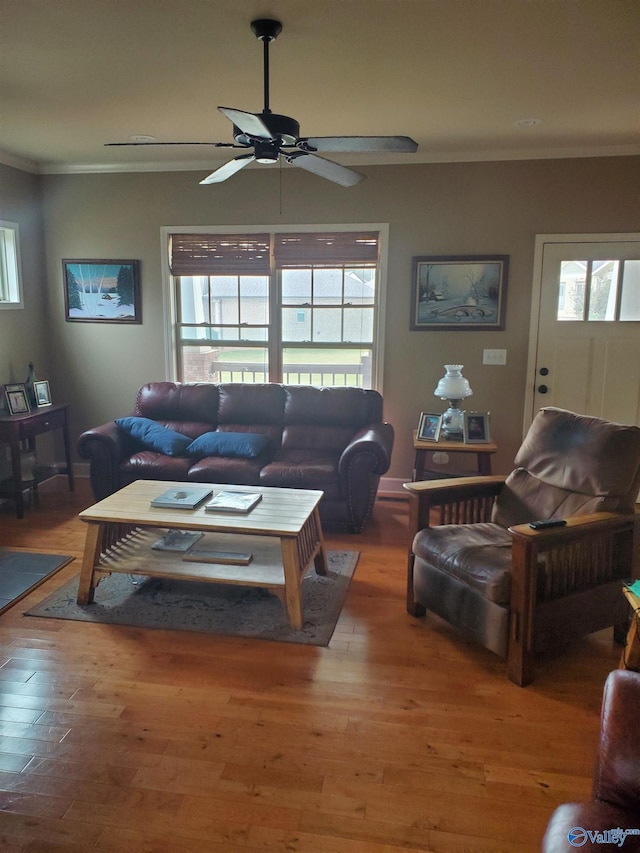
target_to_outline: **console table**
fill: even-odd
[[[30,450],[35,450],[35,436],[57,429],[62,430],[66,463],[66,471],[70,492],[75,487],[71,460],[68,424],[68,404],[48,406],[28,413],[0,416],[0,443],[7,443],[10,447],[12,471],[12,479],[0,484],[0,495],[12,498],[16,504],[17,518],[24,518],[24,504],[23,491],[26,485],[32,486],[37,494],[37,481],[24,483],[21,476],[20,443],[26,441]]]
[[[413,432],[413,440],[415,457],[412,481],[416,482],[425,478],[425,473],[428,453],[467,454],[476,455],[476,470],[472,473],[482,475],[491,475],[491,456],[497,452],[498,448],[493,442],[487,443],[465,443],[461,441],[454,441],[440,440],[436,442],[421,440],[417,438],[417,431]],[[452,475],[446,472],[436,471],[437,476],[444,478]],[[469,472],[458,472],[456,476],[467,476]],[[434,473],[432,469],[429,473],[433,478]]]

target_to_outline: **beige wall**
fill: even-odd
[[[500,448],[495,470],[509,471],[522,432],[534,240],[537,233],[625,232],[639,229],[640,157],[572,160],[553,160],[367,167],[368,181],[347,190],[295,169],[252,168],[217,186],[199,186],[200,173],[177,172],[129,174],[44,176],[42,182],[46,247],[48,362],[55,396],[71,402],[74,438],[84,429],[130,411],[136,389],[146,381],[165,378],[160,238],[161,226],[220,225],[269,225],[389,222],[388,281],[384,375],[385,416],[396,427],[396,443],[390,477],[408,479],[412,464],[411,432],[421,410],[442,410],[443,404],[432,395],[445,363],[461,361],[474,391],[473,408],[492,413],[492,433]],[[413,255],[493,253],[510,255],[506,329],[502,332],[409,332]],[[61,258],[141,259],[143,325],[135,326],[65,323],[61,276]],[[507,367],[482,366],[482,349],[507,348]],[[18,353],[10,358],[24,373],[27,357],[23,334],[11,336]],[[43,309],[36,309],[32,300],[23,315],[41,329]],[[25,176],[25,198],[33,180]]]
[[[45,282],[44,243],[40,189],[41,178],[25,172],[0,166],[0,219],[19,224],[24,309],[0,309],[0,384],[11,382],[24,382],[27,377],[29,360],[43,367],[49,357],[48,334],[48,294]]]

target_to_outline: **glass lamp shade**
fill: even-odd
[[[467,379],[462,376],[461,371],[464,365],[445,365],[446,375],[441,378],[433,394],[449,402],[449,407],[443,415],[443,431],[445,438],[452,440],[461,439],[463,435],[463,414],[459,407],[462,400],[467,397],[471,396],[473,392]]]

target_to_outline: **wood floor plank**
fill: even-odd
[[[75,560],[0,617],[0,847],[10,853],[311,853],[398,853],[409,850],[437,853],[529,853],[538,849],[548,818],[558,803],[590,796],[603,682],[620,654],[608,631],[595,634],[541,660],[534,684],[523,690],[507,681],[504,661],[465,640],[437,616],[415,619],[406,613],[404,600],[408,509],[402,501],[378,500],[370,526],[360,536],[326,533],[327,549],[360,550],[360,559],[332,640],[327,648],[263,642],[249,639],[26,617],[24,612],[79,572],[86,526],[77,514],[92,503],[88,482],[80,479],[71,495],[62,477],[41,486],[40,504],[18,521],[10,508],[0,507],[0,546],[73,555]]]

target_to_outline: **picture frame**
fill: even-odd
[[[417,439],[423,441],[429,441],[436,442],[439,440],[442,423],[442,414],[422,412],[420,416],[417,432]]]
[[[27,394],[26,387],[24,383],[5,384],[4,390],[8,408],[11,415],[28,414],[31,410]]]
[[[52,402],[49,384],[47,380],[34,381],[34,393],[37,407],[39,408],[53,405]]]
[[[453,255],[449,256],[417,256],[413,258],[412,303],[410,329],[416,331],[487,330],[504,330],[505,326],[509,255],[483,255],[471,256]]]
[[[65,321],[70,322],[110,323],[127,324],[142,324],[139,260],[103,260],[65,259],[62,261],[65,310]]]
[[[463,442],[467,444],[479,444],[491,442],[490,433],[490,414],[485,412],[465,411],[463,414]]]

